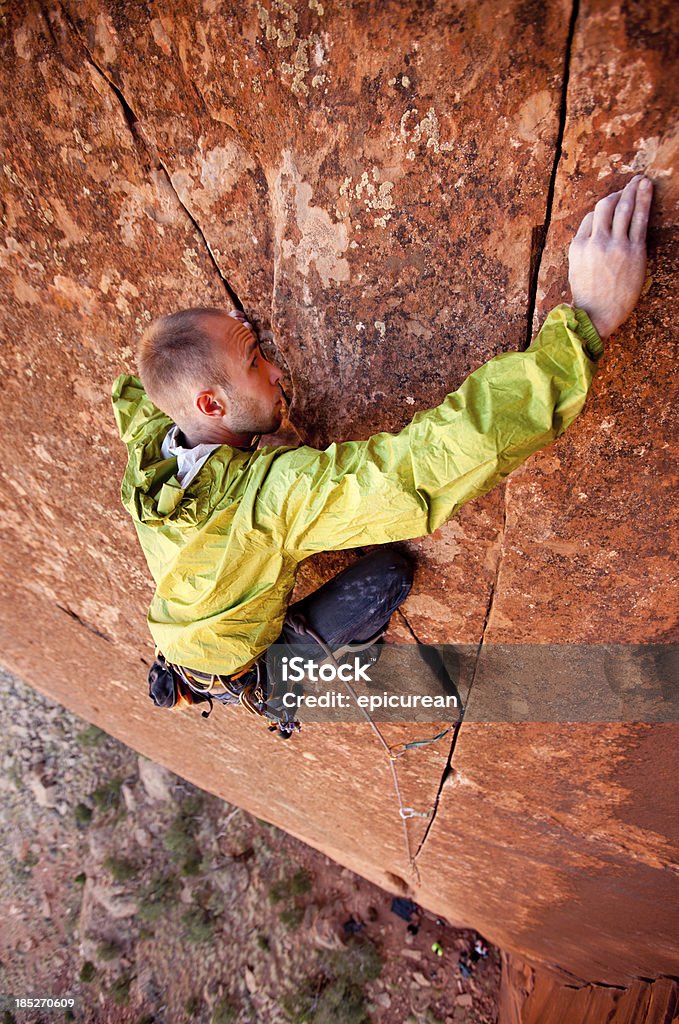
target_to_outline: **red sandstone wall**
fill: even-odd
[[[434,4],[425,17],[415,4],[347,5],[284,3],[217,5],[181,2],[154,18],[140,5],[82,3],[10,5],[2,32],[3,96],[0,259],[4,441],[3,485],[2,661],[33,684],[154,759],[289,830],[380,884],[409,891],[423,904],[536,961],[554,962],[585,981],[620,985],[677,971],[675,727],[667,725],[463,725],[453,756],[453,770],[438,793],[450,749],[430,747],[399,764],[408,804],[436,810],[433,825],[407,826],[417,869],[408,866],[388,769],[371,735],[361,727],[308,726],[299,742],[276,746],[257,722],[218,709],[209,721],[154,710],[145,695],[145,666],[152,655],[144,621],[151,583],[117,495],[125,454],[115,435],[108,396],[113,376],[132,367],[136,337],[150,318],[180,306],[229,303],[232,290],[286,359],[296,421],[311,443],[401,427],[417,409],[433,405],[486,357],[521,346],[549,307],[566,298],[567,241],[594,201],[642,169],[656,181],[648,281],[639,311],[611,344],[585,412],[564,437],[434,535],[411,545],[420,563],[416,586],[392,635],[429,642],[669,642],[676,623],[671,585],[670,416],[674,407],[672,245],[676,243],[676,75],[671,73],[677,35],[673,5],[645,3]],[[326,555],[305,568],[302,586],[312,587],[344,564],[345,556]],[[394,742],[409,731],[392,725]]]

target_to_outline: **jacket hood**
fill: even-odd
[[[135,521],[149,525],[166,520],[175,510],[185,494],[176,477],[177,458],[164,458],[161,450],[162,442],[174,421],[155,406],[144,390],[139,378],[131,375],[120,375],[114,383],[112,390],[112,405],[120,437],[127,447],[128,461],[121,486],[121,497],[123,505]],[[183,518],[196,521],[196,500],[184,503]]]

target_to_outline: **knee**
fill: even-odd
[[[413,582],[415,566],[414,560],[406,553],[398,549],[384,549],[379,552],[380,560],[380,569],[388,583],[390,592],[395,596],[403,600],[411,588]]]
[[[406,553],[395,549],[392,553],[392,560],[395,572],[406,585],[410,588],[413,582],[415,567],[414,559]]]

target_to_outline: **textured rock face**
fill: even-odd
[[[153,316],[189,305],[230,305],[234,293],[285,362],[295,421],[310,444],[401,428],[417,409],[432,406],[490,355],[522,346],[548,308],[566,299],[566,249],[575,227],[597,199],[643,169],[656,181],[647,294],[634,318],[610,345],[587,408],[565,436],[431,537],[412,543],[421,568],[393,635],[430,642],[667,642],[674,624],[670,586],[669,417],[671,410],[671,252],[676,233],[676,85],[669,75],[677,21],[671,4],[582,2],[576,15],[558,3],[399,4],[355,7],[269,0],[259,4],[179,3],[167,14],[88,1],[8,10],[3,29],[4,104],[0,255],[4,435],[3,660],[27,679],[154,759],[278,824],[385,886],[411,892],[426,905],[533,959],[554,962],[585,980],[625,985],[631,977],[677,974],[676,899],[670,883],[677,848],[669,805],[674,789],[671,726],[463,725],[443,784],[451,744],[428,747],[398,763],[406,802],[433,817],[400,822],[387,763],[365,728],[308,726],[299,742],[276,748],[258,723],[217,709],[210,721],[153,710],[144,693],[149,577],[117,495],[125,452],[115,436],[108,398],[112,377],[132,366],[136,337]],[[303,569],[301,589],[316,585],[346,563],[343,555],[325,555]],[[413,730],[391,725],[389,739],[398,742]],[[404,827],[417,868],[405,856]]]
[[[516,956],[503,955],[503,984],[500,1003],[500,1020],[505,1024],[560,1024],[573,1021],[604,1021],[608,1024],[636,1024],[641,1021],[674,1021],[679,1007],[679,991],[676,982],[665,978],[652,982],[636,980],[627,989],[583,984],[553,968],[534,968]]]

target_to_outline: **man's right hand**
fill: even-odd
[[[637,302],[644,284],[646,264],[646,235],[653,190],[651,180],[637,174],[622,190],[611,194],[598,202],[594,210],[585,216],[569,248],[569,279],[574,305],[586,311],[600,336],[605,339],[629,317]]]

